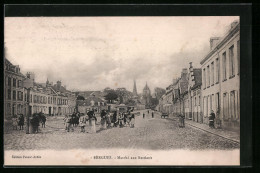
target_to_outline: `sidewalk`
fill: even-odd
[[[240,133],[238,132],[236,132],[224,129],[219,129],[215,128],[217,129],[210,128],[207,124],[202,124],[197,122],[193,122],[195,121],[185,119],[185,125],[188,125],[192,127],[198,128],[200,129],[208,132],[222,137],[227,138],[229,139],[237,142],[240,143]],[[172,117],[168,119],[174,119],[172,120],[178,121],[178,118],[176,117]]]
[[[223,137],[226,138],[233,140],[240,143],[240,134],[239,132],[235,132],[223,129],[216,129],[210,128],[207,124],[203,124],[195,122],[191,120],[185,120],[185,124],[189,124],[188,125],[196,127],[206,131]]]

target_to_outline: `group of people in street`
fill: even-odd
[[[22,114],[17,115],[19,116],[15,115],[13,116],[12,119],[12,124],[13,130],[18,130],[18,126],[19,126],[19,130],[23,130],[24,128],[23,129],[24,125],[24,115]]]
[[[211,112],[209,116],[209,127],[211,128],[215,128],[215,122],[216,116],[213,110],[211,110]],[[185,127],[185,116],[183,114],[179,114],[178,118],[179,116],[179,127],[181,127],[181,128]],[[216,123],[219,127],[219,122],[217,122]]]
[[[79,126],[81,130],[80,132],[86,132],[85,126],[87,125],[87,121],[89,122],[89,126],[95,128],[95,127],[97,120],[96,116],[95,115],[94,110],[91,110],[90,112],[89,110],[85,116],[84,114],[79,112],[75,112],[71,115],[66,115],[64,119],[65,129],[67,132],[74,131],[74,127],[75,127]]]
[[[153,110],[151,114],[152,118],[154,118],[154,112]],[[145,112],[143,112],[143,119],[145,119]],[[150,112],[148,109],[147,112],[148,116]]]
[[[125,112],[121,112],[117,114],[117,111],[109,112],[111,111],[102,110],[100,114],[100,119],[101,117],[100,124],[100,130],[108,129],[110,128],[117,127],[119,126],[120,128],[128,126],[131,128],[134,128],[135,122],[135,115],[130,112],[131,111]],[[67,132],[74,131],[74,127],[79,126],[80,128],[80,132],[86,132],[87,121],[88,123],[89,121],[90,132],[96,132],[97,118],[94,110],[89,110],[86,114],[77,112],[78,113],[74,113],[71,115],[66,115],[64,119],[65,129]]]
[[[131,128],[134,128],[135,122],[135,115],[130,113],[131,112],[120,112],[118,118],[113,121],[113,127],[115,127],[119,126],[121,128],[128,126]]]
[[[34,113],[32,118],[30,120],[30,124],[32,127],[32,133],[39,133],[39,127],[41,123],[41,127],[44,128],[45,128],[46,118],[46,116],[41,112],[39,113]]]
[[[29,126],[30,128],[31,126],[31,133],[38,133],[39,131],[39,127],[41,122],[42,128],[45,128],[46,117],[45,116],[42,112],[39,113],[34,113],[31,118],[30,116],[29,123],[30,121]],[[23,114],[19,114],[18,116],[16,115],[15,114],[12,118],[12,124],[13,130],[18,130],[18,126],[19,128],[19,130],[24,130],[25,118]]]

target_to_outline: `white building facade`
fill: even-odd
[[[209,53],[204,57],[200,63],[202,66],[202,86],[201,90],[202,94],[202,98],[203,122],[208,124],[208,118],[212,109],[216,114],[217,118],[219,118],[221,122],[223,127],[239,129],[240,123],[240,22],[233,22],[229,31],[222,39],[211,39],[211,49]]]

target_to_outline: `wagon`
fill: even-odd
[[[163,118],[167,117],[168,118],[169,117],[168,113],[162,113],[161,116],[161,118],[165,117]]]

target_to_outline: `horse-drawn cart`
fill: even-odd
[[[168,118],[169,117],[168,113],[162,113],[161,116],[162,119],[163,117],[166,118],[167,117]]]

